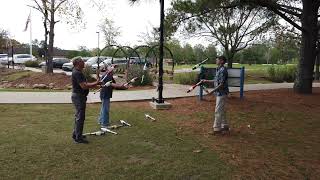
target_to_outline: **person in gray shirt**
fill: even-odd
[[[88,83],[82,71],[84,68],[84,62],[81,57],[78,57],[73,60],[74,69],[73,67],[72,76],[72,94],[71,98],[73,103],[75,107],[75,116],[74,127],[72,137],[76,143],[88,143],[88,142],[82,134],[83,134],[83,129],[85,118],[86,105],[87,97],[90,88],[93,88],[100,84],[100,80],[98,74],[96,82]],[[97,74],[99,73],[98,71]]]

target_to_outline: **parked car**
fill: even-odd
[[[108,58],[106,59],[102,62],[99,64],[99,67],[101,71],[105,66],[107,64],[111,64],[112,58]],[[96,64],[94,64],[91,66],[93,71],[96,71],[98,66],[97,62]]]
[[[61,69],[63,65],[64,64],[70,62],[70,60],[66,58],[53,58],[53,68],[59,68]],[[46,64],[46,62],[41,62],[39,65],[39,67],[45,66]]]
[[[8,59],[9,59],[7,54],[0,54],[0,64],[8,64]]]
[[[129,58],[130,60],[130,64],[144,64],[144,60],[142,58],[136,57],[131,57]]]
[[[98,63],[98,56],[94,56],[96,57],[93,57],[87,60],[85,63],[86,66],[91,66]],[[107,59],[111,59],[111,57],[101,56],[100,55],[99,60],[100,63]]]
[[[73,62],[73,58],[69,61],[71,62],[66,63],[65,62],[62,66],[62,70],[67,71],[72,71],[73,67],[73,63],[72,62]],[[86,62],[91,58],[84,57],[86,58],[82,58],[84,62]]]
[[[68,63],[64,63],[62,66],[62,70],[67,71],[72,71],[73,67],[73,65],[72,61]]]
[[[11,59],[9,59],[10,64],[11,63],[15,62],[13,63],[17,64],[23,64],[27,61],[35,61],[38,59],[33,56],[29,54],[16,54],[14,55],[13,56],[13,62],[11,57]]]
[[[114,65],[118,65],[118,69],[121,65],[121,67],[125,67],[127,64],[128,60],[125,58],[113,58],[113,61],[112,59],[111,57],[105,60],[101,63],[99,64],[100,68],[100,70],[103,70],[105,66],[106,65],[110,64]],[[93,71],[96,71],[97,69],[97,64],[95,64],[91,66]]]
[[[1,58],[5,58],[9,55],[5,54],[0,54],[0,60]]]

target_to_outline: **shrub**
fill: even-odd
[[[174,83],[178,84],[191,85],[195,84],[197,83],[199,79],[198,77],[198,73],[196,72],[192,72],[188,73],[178,73],[174,75]]]
[[[95,77],[94,79],[91,75],[94,73],[91,67],[89,66],[85,66],[83,70],[83,73],[85,77],[87,80],[88,81],[90,82],[95,81]]]
[[[130,65],[128,69],[127,75],[127,79],[130,80],[136,77],[140,77],[139,78],[135,83],[132,84],[135,86],[141,86],[152,85],[153,81],[153,80],[149,72],[149,70],[145,71],[143,71],[143,67],[142,67],[138,65]],[[142,83],[141,84],[142,77],[144,74],[144,79]]]
[[[279,66],[272,66],[268,67],[267,71],[268,75],[268,79],[272,81],[273,82],[278,82],[276,83],[285,82],[294,82],[296,75],[297,70],[297,66],[295,65],[283,65]]]
[[[26,67],[39,67],[39,61],[26,61],[25,64]]]

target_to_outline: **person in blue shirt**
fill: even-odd
[[[226,105],[227,95],[229,94],[228,81],[228,73],[227,69],[224,65],[227,61],[225,57],[224,56],[220,56],[216,58],[216,63],[218,66],[216,69],[215,77],[214,80],[202,80],[203,83],[214,83],[214,89],[212,92],[215,94],[216,98],[215,114],[214,118],[213,129],[213,134],[221,133],[224,132],[229,131],[229,126],[227,122],[226,115]]]
[[[102,128],[107,128],[105,127],[109,126],[109,118],[110,104],[110,100],[112,97],[113,89],[125,90],[128,89],[128,85],[124,85],[124,84],[121,85],[116,83],[113,77],[113,70],[115,67],[111,65],[108,65],[104,74],[102,75],[101,80],[103,80],[102,84],[106,84],[106,83],[111,81],[112,82],[110,86],[106,86],[102,87],[101,86],[100,97],[102,103],[100,112],[100,116],[98,120],[101,127]]]

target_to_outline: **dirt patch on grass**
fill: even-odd
[[[20,72],[22,70],[10,69],[4,67],[0,67],[0,77],[5,77],[3,76],[9,75],[16,72]]]
[[[54,87],[57,88],[62,88],[62,89],[66,88],[66,86],[71,84],[71,77],[64,74],[53,74],[35,73],[31,73],[33,74],[28,77],[26,77],[18,79],[12,82],[13,85],[24,84],[25,86],[25,88],[33,88],[31,87],[35,84],[44,84],[49,85],[50,83],[54,83]]]
[[[49,74],[40,73],[36,72],[28,71],[13,69],[4,68],[0,68],[0,75],[2,82],[0,82],[0,86],[1,86],[9,88],[13,88],[17,86],[18,85],[23,85],[22,89],[23,88],[27,88],[28,89],[32,88],[34,84],[44,84],[48,86],[49,86],[50,82],[54,84],[54,88],[65,89],[66,89],[66,86],[71,84],[71,77],[61,73]]]
[[[221,158],[227,162],[235,168],[233,179],[318,179],[320,172],[320,93],[320,88],[314,88],[312,95],[302,95],[296,94],[290,89],[246,92],[244,100],[240,100],[238,93],[234,93],[229,96],[227,109],[228,117],[231,127],[231,131],[229,135],[219,136],[213,136],[208,134],[212,127],[215,98],[212,96],[207,96],[205,101],[198,101],[196,97],[168,100],[174,105],[171,110],[161,112],[162,116],[166,116],[171,121],[177,125],[176,133],[178,138],[188,135],[195,136],[199,142],[199,148],[203,150],[213,150],[218,152]],[[117,104],[122,105],[150,108],[148,102],[136,102],[134,103]]]

